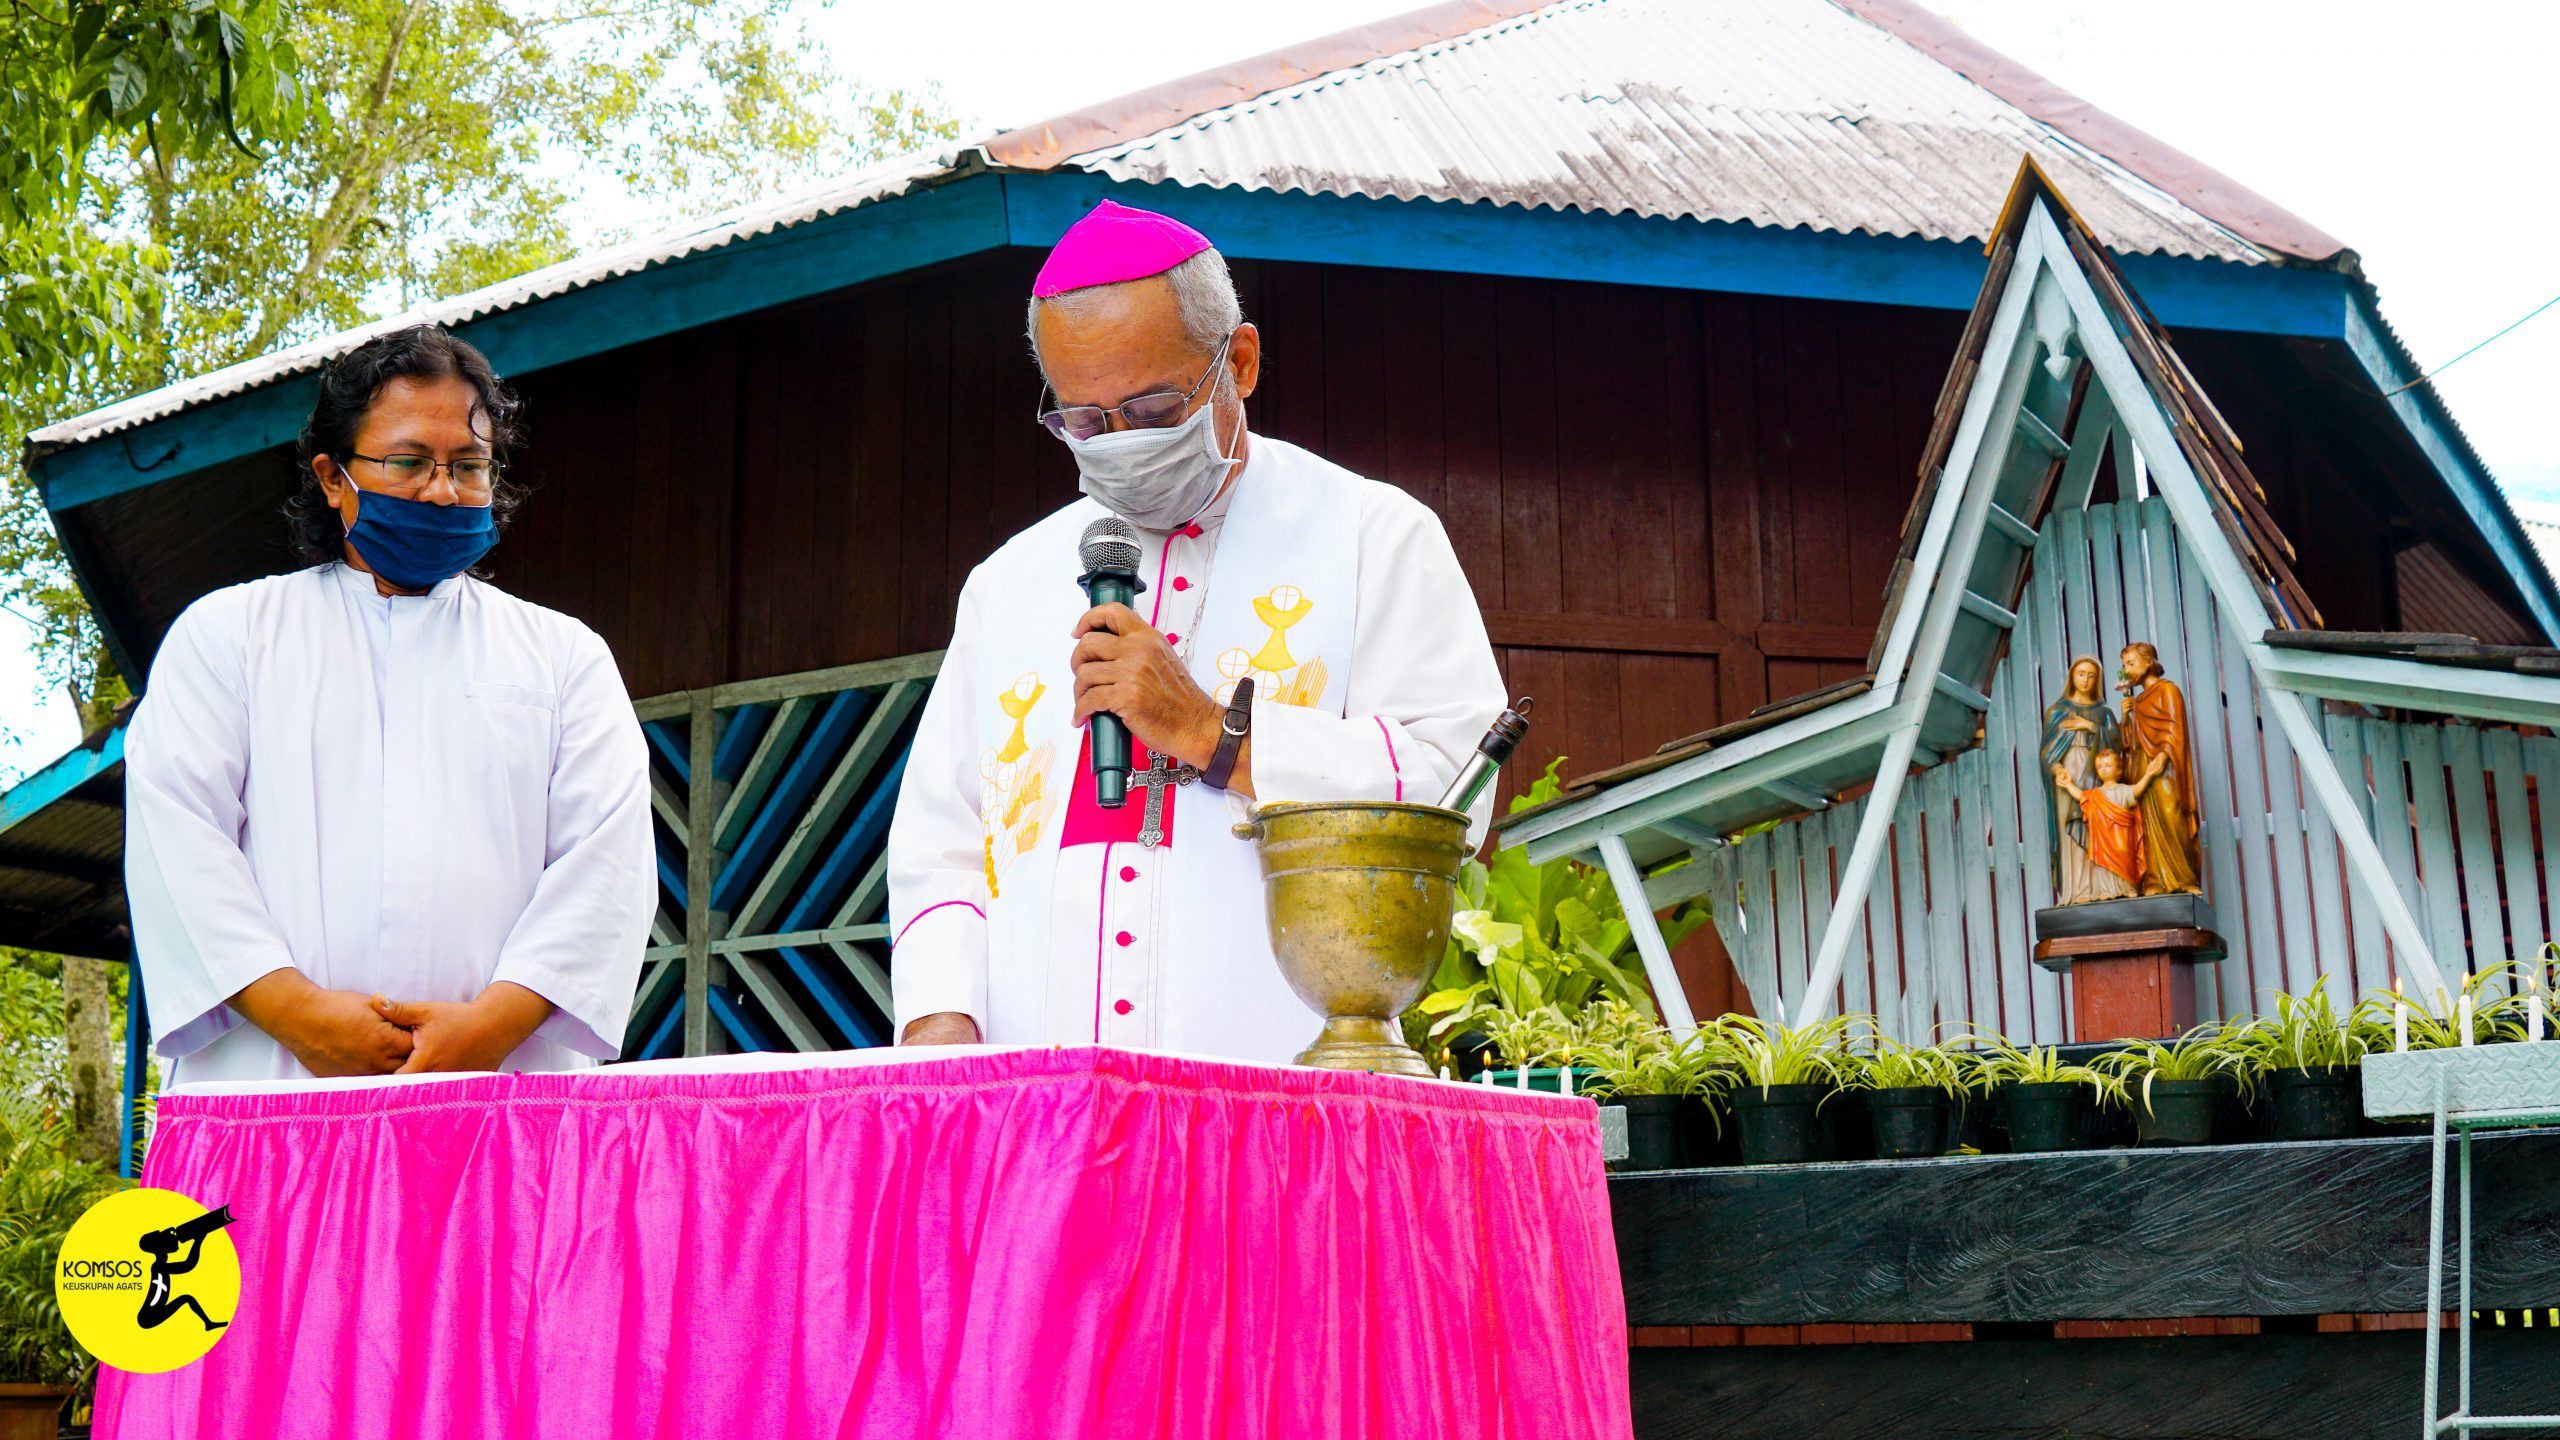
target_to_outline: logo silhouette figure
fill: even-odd
[[[223,1328],[230,1322],[213,1320],[193,1295],[172,1295],[171,1278],[195,1269],[206,1237],[235,1221],[226,1204],[184,1224],[144,1233],[138,1247],[153,1257],[150,1285],[137,1317],[140,1328],[153,1329],[182,1310],[191,1310],[207,1330]],[[171,1258],[182,1244],[188,1247],[183,1261]]]

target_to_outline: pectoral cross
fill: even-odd
[[[1162,819],[1166,797],[1172,788],[1193,783],[1200,778],[1201,771],[1186,763],[1169,763],[1169,757],[1159,752],[1151,754],[1148,769],[1131,777],[1129,783],[1147,791],[1139,840],[1142,847],[1153,849],[1163,841]]]

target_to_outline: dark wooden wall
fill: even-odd
[[[1238,281],[1267,346],[1254,426],[1408,490],[1441,514],[1517,690],[1541,698],[1530,766],[1564,753],[1576,772],[1611,764],[1758,705],[1856,672],[1864,659],[1933,395],[1961,319],[1950,312],[1306,265],[1240,264]],[[1075,494],[1069,457],[1031,421],[1039,386],[1021,339],[1022,303],[1036,255],[981,259],[681,335],[523,380],[533,443],[517,469],[537,490],[493,564],[502,584],[587,619],[613,642],[635,695],[940,647],[965,573],[998,542]]]
[[[1598,769],[1862,669],[1936,395],[1964,317],[1953,311],[1347,267],[1242,262],[1236,271],[1247,314],[1262,327],[1266,357],[1253,425],[1411,492],[1438,511],[1475,589],[1512,692],[1538,697],[1537,721],[1505,794],[1562,754],[1572,774]],[[635,697],[942,647],[962,579],[997,543],[1076,494],[1070,457],[1032,421],[1040,389],[1022,337],[1023,305],[1039,255],[1009,250],[679,334],[521,379],[532,443],[517,468],[537,489],[493,563],[499,583],[591,622],[613,645]],[[2257,337],[2185,336],[2181,346],[2240,431],[2332,625],[2386,626],[2395,498],[2370,437],[2319,422],[2301,358]],[[1706,936],[1685,956],[1698,1004],[1721,1009],[1740,997]]]

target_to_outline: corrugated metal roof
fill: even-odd
[[[743,208],[545,267],[500,283],[169,385],[34,432],[28,443],[40,452],[87,441],[296,375],[312,373],[374,335],[423,323],[456,325],[757,236],[896,197],[955,172],[966,158],[964,152],[947,148],[897,158],[820,188]]]
[[[1979,242],[1990,234],[2022,153],[2034,156],[2113,249],[2260,264],[2267,254],[2223,225],[1884,30],[1824,0],[1569,0],[1450,39],[1366,62],[1204,113],[1145,136],[1072,155],[1065,164],[1124,180],[1409,199],[1439,199]]]
[[[2167,176],[2203,176],[2200,195],[2238,188],[2013,66],[1987,78],[2054,117],[2049,123],[1953,67],[1989,55],[1901,0],[1853,0],[1872,20],[1826,0],[1569,0],[1517,15],[1518,0],[1454,0],[976,142],[899,157],[832,184],[658,234],[152,391],[34,433],[37,452],[71,446],[319,368],[376,333],[417,323],[457,324],[903,194],[981,168],[1082,169],[1124,180],[1351,195],[1449,199],[1937,239],[1986,237],[2022,152],[2035,156],[2114,249],[2263,263],[2271,254],[2077,137],[2094,135]]]

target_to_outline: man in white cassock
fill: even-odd
[[[1408,495],[1249,429],[1244,405],[1258,379],[1259,334],[1244,320],[1225,263],[1205,238],[1171,218],[1106,202],[1066,232],[1035,282],[1029,332],[1052,397],[1039,417],[1074,452],[1084,497],[1011,539],[972,573],[961,594],[954,635],[911,752],[888,845],[894,1002],[905,1043],[1110,1044],[1281,1063],[1313,1038],[1319,1021],[1285,984],[1271,950],[1256,847],[1230,831],[1256,801],[1437,800],[1504,704],[1501,683],[1476,602],[1436,516]],[[1078,583],[1080,536],[1092,521],[1115,513],[1140,532],[1144,589],[1131,605],[1090,606]],[[1087,720],[1102,711],[1126,722],[1136,769],[1124,807],[1097,805]],[[1478,841],[1492,804],[1487,795],[1473,817]]]
[[[577,621],[512,597],[465,572],[487,552],[519,494],[501,474],[517,403],[477,350],[434,327],[381,335],[331,364],[300,444],[303,488],[288,508],[308,569],[212,592],[183,611],[160,647],[126,739],[127,889],[148,1013],[173,1084],[450,1070],[554,1070],[584,1067],[617,1054],[656,897],[644,740],[606,645]]]

